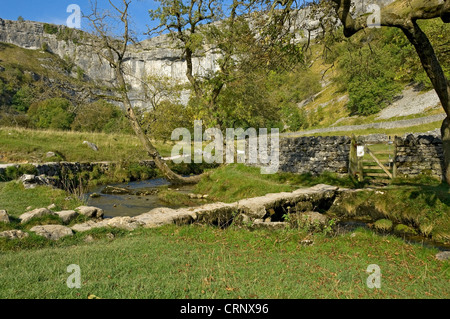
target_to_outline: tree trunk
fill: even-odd
[[[162,172],[169,182],[176,185],[191,184],[195,184],[200,181],[201,175],[186,177],[181,176],[172,171],[164,160],[160,156],[158,152],[142,129],[133,109],[133,108],[126,91],[126,85],[121,68],[121,63],[115,68],[117,79],[120,89],[124,106],[126,111],[127,117],[136,135],[147,152],[154,162],[157,168]]]
[[[446,183],[450,184],[450,120],[448,116],[443,122],[441,128],[441,134],[443,143],[444,157],[444,179],[448,182]]]
[[[444,158],[444,163],[443,174],[445,181],[450,184],[450,88],[448,80],[447,80],[433,48],[433,47],[425,33],[421,30],[416,21],[412,21],[410,26],[401,28],[408,39],[414,46],[420,58],[422,64],[427,74],[430,79],[439,98],[443,108],[447,115],[441,126],[441,134],[443,142]]]

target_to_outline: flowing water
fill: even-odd
[[[110,184],[110,186],[126,189],[131,192],[128,194],[106,194],[102,193],[107,186],[105,185],[94,187],[86,194],[87,204],[90,206],[94,206],[103,209],[106,218],[121,216],[128,216],[133,217],[148,212],[153,209],[159,207],[179,208],[179,206],[169,205],[165,202],[160,200],[157,195],[157,190],[162,187],[171,185],[168,181],[162,178],[149,180],[116,184]],[[177,188],[177,191],[184,193],[192,193],[192,186],[184,186]],[[98,197],[91,197],[92,194],[97,195],[101,195]],[[150,195],[145,195],[146,191]]]

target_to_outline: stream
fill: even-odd
[[[128,194],[107,194],[103,193],[107,186],[102,185],[91,188],[85,196],[85,200],[87,200],[87,205],[97,207],[104,210],[105,218],[109,218],[121,216],[128,216],[133,217],[148,212],[154,208],[161,207],[179,208],[181,206],[169,205],[158,198],[157,192],[158,188],[165,186],[170,186],[169,182],[162,178],[158,178],[149,180],[107,185],[116,188],[126,189],[131,192]],[[183,186],[176,189],[182,193],[192,193],[193,186]]]
[[[171,205],[159,199],[157,193],[159,188],[164,187],[169,187],[170,183],[163,178],[158,178],[149,180],[97,186],[90,189],[86,195],[87,205],[97,207],[103,209],[105,218],[109,218],[121,216],[128,216],[133,217],[148,212],[154,208],[163,207],[169,207],[173,209],[179,208],[182,206]],[[450,245],[441,243],[418,235],[400,235],[391,233],[379,235],[394,235],[401,238],[408,243],[421,245],[425,247],[434,248],[441,250],[450,250]],[[376,232],[373,228],[369,227],[370,221],[365,221],[350,219],[343,219],[336,224],[337,234],[343,234],[348,232],[352,232],[359,227],[370,229],[374,232]],[[104,191],[108,188],[125,189],[129,191],[125,194],[105,194]],[[191,185],[179,187],[175,189],[178,192],[187,194],[192,193],[194,187]]]

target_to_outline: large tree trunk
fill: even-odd
[[[441,134],[443,142],[444,158],[444,162],[443,175],[446,182],[450,184],[450,88],[448,80],[447,80],[433,48],[433,47],[425,33],[421,30],[416,21],[412,21],[410,26],[401,28],[408,39],[414,46],[420,58],[422,64],[427,74],[430,79],[443,107],[448,117],[443,122],[441,128]]]
[[[126,90],[126,83],[121,68],[121,64],[119,63],[118,67],[114,68],[119,85],[123,103],[126,111],[127,117],[136,135],[147,152],[154,162],[156,166],[172,184],[178,185],[189,184],[195,184],[199,182],[201,177],[200,175],[188,177],[184,177],[177,174],[170,169],[165,161],[160,157],[159,153],[143,130],[136,116]]]

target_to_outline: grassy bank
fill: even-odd
[[[294,174],[288,173],[266,174],[261,174],[259,168],[252,167],[248,167],[242,164],[230,164],[211,171],[195,186],[195,192],[210,195],[211,199],[224,202],[234,202],[241,199],[252,197],[262,196],[269,193],[285,192],[289,192],[302,187],[307,187],[319,184],[327,184],[352,188],[359,185],[348,177],[340,177],[332,173],[325,173],[319,176],[313,176],[310,174]]]
[[[20,183],[12,182],[0,183],[0,209],[7,210],[8,214],[13,217],[17,217],[26,212],[29,205],[32,209],[46,207],[52,204],[56,205],[56,211],[61,210],[72,209],[83,204],[83,202],[76,197],[62,190],[43,186],[39,186],[33,189],[25,189]]]
[[[398,179],[394,180],[391,185],[380,190],[368,189],[362,189],[356,192],[347,193],[340,198],[328,213],[343,219],[358,218],[374,222],[379,219],[388,219],[395,223],[404,224],[412,228],[415,233],[446,243],[450,242],[450,187],[446,184],[441,184],[435,180],[428,177],[421,177],[407,180]],[[317,176],[282,173],[270,175],[261,175],[259,169],[238,164],[219,167],[202,179],[195,189],[196,193],[209,194],[210,199],[225,202],[234,202],[244,198],[262,196],[269,193],[284,192],[289,192],[302,187],[308,187],[318,184],[326,184],[355,189],[364,186],[364,183],[358,183],[348,177],[339,177],[334,174],[327,173]]]
[[[137,161],[148,158],[148,156],[136,137],[132,135],[96,133],[86,133],[67,131],[41,130],[36,130],[17,128],[5,128],[0,128],[0,163],[43,162],[62,160],[72,162],[83,161],[81,162],[96,161]],[[159,150],[162,156],[170,156],[172,144],[155,143],[156,148]],[[99,150],[95,152],[82,142],[88,141],[97,145]],[[56,158],[46,158],[47,151],[56,153]]]
[[[316,234],[313,246],[303,246],[299,243],[307,234],[282,231],[271,232],[242,230],[230,228],[225,230],[193,225],[181,227],[172,226],[150,230],[141,229],[131,233],[116,232],[114,239],[109,239],[98,231],[88,234],[80,234],[56,244],[51,248],[37,249],[0,253],[0,298],[86,298],[90,294],[105,298],[318,298],[448,298],[450,290],[449,263],[437,261],[434,257],[436,251],[406,244],[395,237],[382,237],[364,230],[358,230],[354,233],[332,238]],[[366,268],[374,263],[380,267],[382,276],[381,289],[369,289],[366,284],[367,277]],[[69,289],[66,284],[68,276],[67,267],[72,264],[80,265],[82,285],[80,289]],[[89,234],[96,238],[95,242],[72,245],[76,241],[80,242]]]

